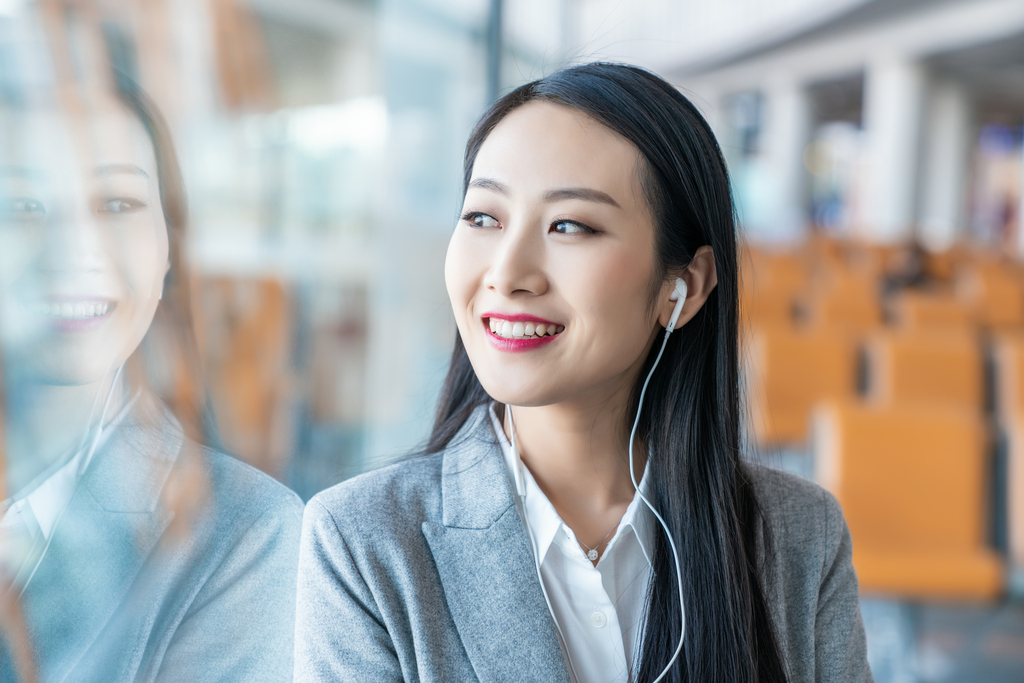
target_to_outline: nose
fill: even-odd
[[[42,261],[43,270],[54,275],[76,274],[101,270],[106,260],[107,251],[116,245],[109,244],[110,236],[105,234],[96,220],[87,201],[81,200],[67,203],[46,222],[44,249]]]
[[[485,285],[505,297],[512,298],[519,296],[536,296],[544,294],[549,289],[549,280],[544,268],[545,254],[543,232],[526,221],[505,226],[492,264],[485,278]]]

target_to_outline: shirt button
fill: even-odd
[[[606,625],[607,621],[607,617],[601,611],[596,611],[591,614],[590,620],[593,627],[600,628]]]

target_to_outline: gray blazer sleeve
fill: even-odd
[[[403,674],[392,641],[370,589],[360,573],[347,545],[330,512],[314,498],[307,506],[304,515],[299,558],[295,647],[295,682],[371,680],[382,683],[403,681]]]
[[[869,683],[873,680],[867,663],[865,635],[859,608],[858,582],[852,562],[852,545],[851,536],[838,501],[829,493],[825,492],[825,537],[827,545],[824,556],[815,622],[815,679],[822,682]]]
[[[259,516],[238,539],[195,596],[169,644],[156,679],[160,683],[176,681],[248,681],[285,682],[291,680],[292,670],[296,554],[301,526],[301,505],[296,496],[270,507]]]

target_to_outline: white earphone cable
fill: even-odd
[[[666,347],[668,339],[672,331],[671,324],[665,332],[661,346],[653,364],[643,384],[638,403],[636,416],[630,434],[628,452],[631,480],[640,498],[655,516],[661,525],[669,542],[673,556],[679,593],[681,616],[681,631],[679,643],[667,665],[661,673],[652,683],[657,683],[665,677],[681,653],[685,637],[686,620],[684,595],[680,561],[673,537],[664,519],[646,497],[640,489],[635,476],[633,456],[633,445],[647,388],[653,374],[658,365]]]
[[[639,497],[655,516],[661,525],[669,542],[673,556],[679,594],[681,614],[681,633],[679,643],[666,667],[652,683],[657,683],[663,679],[680,656],[685,638],[685,629],[686,625],[683,587],[680,562],[674,539],[664,519],[640,490],[635,475],[634,463],[632,458],[633,446],[644,399],[649,382],[662,357],[672,330],[667,328],[659,351],[642,387],[636,416],[630,433],[629,446],[630,474],[632,483]],[[511,444],[516,463],[515,480],[518,495],[523,503],[523,513],[526,514],[525,501],[525,483],[522,471],[523,465],[516,442],[516,435],[512,407],[508,405],[510,425]],[[549,611],[554,615],[551,603],[544,586],[535,538],[528,520],[526,526],[530,541],[538,577]],[[563,651],[569,664],[572,677],[574,681],[578,680],[572,661],[557,619],[553,619]]]
[[[681,621],[681,630],[679,642],[672,656],[664,669],[652,683],[657,683],[664,679],[681,654],[685,638],[686,622],[684,592],[679,557],[673,536],[662,516],[642,492],[636,480],[633,456],[633,446],[648,385],[664,353],[669,337],[674,330],[687,296],[687,286],[684,280],[677,278],[675,292],[673,298],[677,303],[665,331],[661,345],[650,370],[642,386],[638,402],[637,410],[630,434],[628,448],[629,466],[631,481],[638,496],[658,520],[668,540],[673,557],[680,603]],[[511,405],[507,405],[509,415],[512,450],[515,458],[515,483],[522,505],[524,519],[526,514],[524,476],[522,471],[523,465],[516,442],[516,433]],[[554,618],[554,612],[543,581],[536,543],[528,520],[525,519],[539,581],[549,610]],[[563,634],[557,620],[553,618],[562,649],[568,662],[573,682],[578,680]]]

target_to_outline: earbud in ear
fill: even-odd
[[[676,278],[676,282],[674,291],[670,296],[670,300],[677,301],[668,325],[666,329],[669,333],[674,330],[686,299],[688,290],[686,282],[681,278]]]

